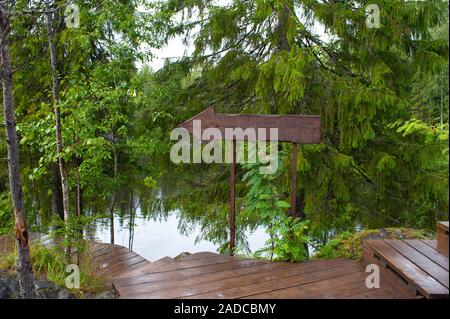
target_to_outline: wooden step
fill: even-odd
[[[445,222],[441,221],[437,223],[437,247],[439,251],[447,256],[449,255],[449,222],[447,221]]]
[[[175,263],[175,262],[172,258],[168,257],[164,257],[162,258],[150,263],[148,263],[130,271],[122,273],[122,274],[115,276],[115,280],[126,278],[130,278],[139,277],[143,276],[149,273],[157,272],[161,269],[164,269],[164,267],[171,263]]]
[[[414,240],[368,240],[364,242],[364,260],[366,264],[376,264],[380,266],[380,278],[382,287],[388,287],[398,295],[404,298],[448,298],[449,294],[448,285],[449,287],[448,257],[436,250],[428,243],[424,241]]]

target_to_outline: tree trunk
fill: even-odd
[[[136,208],[134,200],[134,191],[132,187],[130,194],[129,201],[130,216],[129,227],[129,239],[128,248],[129,250],[133,250],[134,235],[134,225],[136,210]]]
[[[72,164],[75,172],[75,184],[76,182],[75,189],[75,201],[74,199],[75,205],[75,213],[77,217],[79,217],[84,214],[83,213],[82,192],[79,170],[80,165],[81,165],[79,157],[75,156],[74,156],[72,160]]]
[[[55,216],[59,216],[63,221],[64,219],[63,207],[62,200],[62,196],[61,181],[60,174],[59,165],[55,163],[55,164],[52,165],[52,194],[51,203],[52,215]]]
[[[440,106],[440,120],[441,130],[443,130],[444,118],[443,119],[444,113],[444,89],[445,88],[441,87]],[[444,80],[444,72],[442,72],[442,80]]]
[[[287,4],[284,4],[282,9],[277,12],[278,20],[277,28],[278,44],[278,49],[281,51],[290,51],[290,47],[289,42],[287,38],[287,32],[288,22],[291,11]]]
[[[110,238],[111,244],[114,244],[114,212],[116,201],[116,191],[114,188],[110,205]],[[118,175],[118,156],[117,152],[115,135],[113,129],[112,132],[112,139],[113,161],[113,177],[115,181]]]
[[[23,298],[35,298],[34,283],[34,279],[30,263],[28,236],[28,231],[24,209],[23,196],[20,179],[19,158],[19,145],[14,116],[12,77],[9,47],[9,40],[10,26],[8,14],[2,3],[0,6],[0,26],[1,30],[0,39],[1,63],[2,61],[1,77],[3,92],[3,102],[8,161],[8,169],[11,197],[14,211],[15,225],[15,234],[17,254],[16,264],[20,288],[20,296]]]
[[[115,239],[114,235],[115,231],[114,226],[114,214],[115,200],[115,196],[113,195],[112,201],[110,207],[110,243],[113,244],[114,244]]]
[[[56,126],[56,146],[61,179],[62,199],[64,216],[64,220],[68,221],[70,217],[69,198],[68,192],[67,175],[65,166],[65,162],[62,155],[63,151],[62,133],[61,124],[61,115],[59,103],[59,81],[57,69],[58,59],[56,49],[54,42],[54,31],[52,25],[52,14],[47,12],[46,19],[47,32],[50,54],[50,59],[52,74],[53,85],[52,92]]]

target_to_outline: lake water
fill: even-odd
[[[134,225],[134,229],[130,232],[129,219],[122,220],[119,216],[115,216],[114,226],[115,232],[115,244],[130,248],[143,257],[150,261],[155,261],[166,256],[173,258],[183,252],[188,252],[192,253],[206,251],[213,252],[217,252],[218,246],[208,241],[203,240],[196,243],[196,239],[200,234],[200,229],[196,228],[186,236],[180,233],[178,226],[179,221],[175,211],[164,220],[155,220],[143,217],[139,212],[135,215]],[[255,232],[247,234],[247,240],[249,244],[249,249],[253,252],[263,247],[269,235],[262,229],[257,229]],[[105,243],[110,243],[110,231],[109,222],[105,221],[98,221],[95,234],[96,239]],[[130,247],[130,233],[132,234],[132,247]]]

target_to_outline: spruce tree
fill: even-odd
[[[218,111],[267,114],[271,113],[320,114],[322,118],[322,144],[315,146],[304,145],[300,147],[298,159],[298,193],[306,218],[312,220],[311,234],[319,238],[331,230],[353,229],[357,226],[378,227],[393,225],[407,225],[433,228],[436,218],[443,218],[448,208],[448,169],[442,164],[449,160],[445,150],[446,138],[445,127],[441,134],[421,123],[412,121],[414,110],[411,97],[414,75],[425,71],[433,73],[433,66],[445,63],[448,57],[448,42],[432,36],[432,29],[448,23],[448,3],[444,1],[377,1],[380,26],[368,23],[372,17],[368,1],[264,0],[252,1],[240,0],[230,1],[222,5],[215,2],[197,0],[193,1],[162,1],[154,5],[159,11],[154,20],[163,40],[182,35],[194,48],[193,54],[183,60],[202,72],[185,95],[186,106],[194,114],[210,105],[215,105]],[[274,183],[285,191],[284,201],[288,195],[289,166],[284,164],[285,172]]]

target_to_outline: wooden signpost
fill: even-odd
[[[244,130],[252,128],[256,131],[261,128],[267,129],[274,128],[278,129],[278,142],[293,142],[291,190],[291,215],[294,216],[296,211],[297,171],[297,156],[299,143],[308,144],[317,144],[321,142],[320,129],[320,116],[316,115],[280,115],[276,114],[270,115],[231,114],[215,113],[214,108],[210,107],[178,126],[186,129],[198,139],[202,141],[202,134],[195,136],[194,125],[194,121],[201,120],[201,129],[216,128],[222,133],[222,139],[229,139],[225,133],[225,129],[229,129],[240,128]],[[230,173],[230,235],[229,250],[232,256],[235,245],[235,173],[236,151],[236,140],[248,138],[248,137],[238,137],[234,136],[231,138],[232,150]],[[269,141],[270,137],[266,135],[265,141]]]

